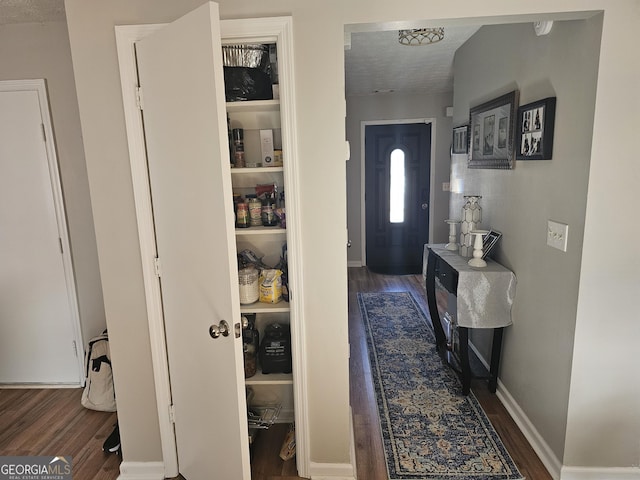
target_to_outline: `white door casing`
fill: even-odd
[[[18,385],[56,385],[80,386],[84,384],[83,349],[79,315],[63,199],[45,83],[44,80],[0,81],[0,190],[2,198],[0,205],[0,284],[0,383]]]
[[[170,412],[171,406],[171,392],[160,288],[155,265],[156,249],[153,214],[150,196],[142,116],[139,108],[138,83],[135,47],[136,42],[164,28],[164,24],[115,26],[125,117],[136,208],[150,332],[157,405],[162,445],[165,477],[175,477],[178,471],[174,430]],[[241,42],[278,42],[278,68],[280,76],[280,99],[283,149],[287,150],[290,161],[285,162],[285,189],[291,198],[299,198],[298,173],[296,160],[297,152],[295,103],[295,90],[293,80],[293,39],[292,20],[289,16],[221,21],[222,39]],[[295,301],[290,302],[292,325],[292,343],[296,431],[296,459],[298,475],[309,478],[311,470],[309,454],[308,410],[306,376],[306,351],[299,347],[304,344],[305,328],[303,315],[304,291],[300,260],[290,252],[300,251],[301,232],[298,222],[290,221],[287,226],[287,235],[290,254],[289,259],[289,282],[296,285]],[[291,219],[299,218],[297,203],[289,203],[286,210]]]
[[[161,279],[168,358],[175,419],[175,429],[179,470],[186,478],[211,478],[212,472],[219,478],[249,479],[250,475],[243,360],[241,336],[234,335],[234,325],[240,321],[239,292],[235,287],[237,277],[231,180],[229,166],[218,8],[215,3],[207,3],[137,43],[140,86],[143,93],[143,113],[158,253],[162,271]],[[231,334],[214,339],[209,334],[209,327],[223,321],[228,322]]]

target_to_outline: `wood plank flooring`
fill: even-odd
[[[375,480],[388,480],[374,393],[369,364],[364,325],[361,319],[356,297],[357,292],[381,292],[410,291],[425,313],[428,312],[426,293],[422,285],[422,275],[392,276],[372,273],[363,268],[349,268],[349,333],[351,349],[350,367],[351,401],[354,419],[358,479]],[[544,466],[497,397],[489,393],[485,382],[474,382],[471,387],[473,391],[523,476],[529,480],[552,480]]]
[[[80,400],[82,393],[82,389],[0,389],[0,456],[40,455],[45,456],[72,456],[73,478],[82,479],[109,480],[116,479],[119,474],[120,456],[102,452],[102,445],[107,436],[111,433],[116,422],[116,413],[90,411],[81,406]]]
[[[116,420],[115,414],[90,411],[80,405],[81,389],[43,390],[26,389],[22,390],[0,389],[0,455],[69,455],[73,456],[74,478],[81,480],[116,480],[119,474],[120,457],[102,452],[102,444],[111,431]],[[399,291],[411,291],[424,311],[428,311],[421,275],[396,276],[375,274],[364,268],[349,268],[349,334],[351,347],[350,370],[350,391],[355,433],[357,471],[359,480],[388,480],[367,351],[365,334],[356,299],[356,292]],[[496,396],[489,394],[485,383],[473,383],[472,389],[521,472],[529,480],[552,480],[550,475]],[[295,467],[295,459],[284,462],[277,457],[288,426],[283,424],[261,433],[252,449],[252,480],[299,480]]]

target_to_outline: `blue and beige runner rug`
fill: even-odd
[[[358,300],[367,333],[368,347],[389,476],[391,480],[409,479],[446,480],[508,480],[523,479],[474,395],[462,396],[458,378],[450,369],[444,366],[436,350],[434,336],[427,318],[408,291],[388,293],[358,293]]]

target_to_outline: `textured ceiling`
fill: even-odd
[[[412,46],[405,46],[398,43],[398,31],[358,32],[351,33],[351,48],[345,50],[346,95],[368,95],[378,93],[385,93],[391,90],[397,92],[413,92],[444,93],[453,91],[453,78],[452,69],[454,52],[472,35],[478,30],[480,26],[457,26],[455,27],[445,27],[445,36],[442,41],[430,45]]]
[[[0,25],[6,24],[25,23],[37,23],[55,21],[66,21],[64,5],[64,0],[0,0]]]
[[[368,95],[392,91],[406,92],[444,93],[453,91],[452,65],[454,52],[472,35],[478,30],[479,26],[445,27],[445,39],[432,45],[414,46],[403,46],[398,43],[398,30],[350,33],[351,47],[345,51],[346,95]],[[51,21],[65,21],[64,0],[0,0],[0,24],[29,23],[37,23]]]

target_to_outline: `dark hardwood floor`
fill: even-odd
[[[350,392],[354,421],[358,478],[369,480],[388,480],[369,363],[364,326],[361,319],[356,297],[357,292],[410,291],[425,313],[428,313],[426,293],[422,285],[422,275],[393,276],[373,273],[363,268],[349,268],[349,333],[351,350],[350,367],[351,388]],[[498,398],[494,395],[489,393],[485,382],[474,382],[471,387],[473,391],[523,476],[529,480],[552,480],[550,475]]]
[[[13,456],[37,455],[46,456],[72,456],[73,477],[79,479],[111,480],[118,478],[120,459],[119,455],[102,453],[102,445],[107,436],[111,433],[116,422],[116,414],[85,409],[80,402],[82,389],[0,389],[0,456]]]
[[[74,478],[81,480],[116,480],[119,474],[120,457],[102,452],[102,444],[112,429],[116,419],[115,414],[90,411],[80,405],[81,389],[44,390],[24,389],[18,390],[0,389],[0,455],[69,455],[73,456]],[[397,291],[410,291],[426,313],[426,298],[420,275],[397,276],[374,274],[364,268],[349,268],[349,335],[351,347],[350,368],[350,392],[354,423],[358,480],[387,480],[387,475],[368,357],[365,334],[356,299],[356,292]],[[472,384],[472,389],[524,477],[530,480],[552,480],[550,475],[496,396],[488,393],[485,383]],[[277,456],[288,426],[277,425],[258,437],[252,451],[252,480],[296,480],[295,459],[284,462]]]

